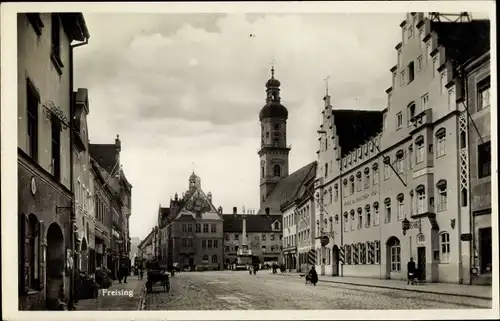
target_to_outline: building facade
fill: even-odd
[[[491,181],[491,110],[490,87],[491,77],[490,54],[489,52],[464,66],[465,88],[464,102],[470,115],[468,127],[468,154],[469,162],[471,199],[470,203],[472,216],[472,223],[471,238],[473,242],[472,281],[477,284],[492,284],[492,258],[493,252],[492,248],[491,195],[492,188]]]
[[[94,178],[90,159],[87,117],[89,113],[88,94],[87,89],[80,88],[72,95],[75,102],[73,140],[73,160],[74,182],[73,186],[75,197],[75,208],[77,232],[77,240],[76,244],[77,258],[76,264],[81,271],[91,274],[95,274],[95,229]]]
[[[107,253],[107,268],[113,272],[112,276],[116,279],[119,267],[124,264],[130,268],[132,262],[129,258],[130,246],[129,227],[128,223],[131,212],[131,197],[132,185],[128,182],[123,169],[120,163],[121,141],[117,134],[114,144],[90,144],[90,154],[103,170],[100,171],[105,180],[105,185],[108,186],[111,193],[109,212],[110,218],[110,246],[106,249]]]
[[[213,206],[211,193],[205,194],[201,187],[201,179],[193,172],[189,179],[189,189],[180,199],[176,193],[175,198],[170,203],[167,227],[167,242],[166,246],[167,254],[167,265],[171,265],[178,262],[182,268],[186,269],[202,271],[207,270],[218,270],[222,268],[223,250],[223,221],[221,208],[217,209]]]
[[[95,244],[95,267],[100,269],[104,267],[108,267],[108,258],[110,255],[109,249],[111,249],[111,226],[112,222],[111,213],[111,204],[113,196],[113,192],[112,191],[107,183],[108,176],[106,171],[91,157],[91,164],[93,172],[95,194],[94,206],[95,218],[96,218],[94,226]]]
[[[281,209],[283,216],[283,262],[287,270],[308,271],[309,254],[318,232],[314,228],[315,216],[314,183],[317,165],[315,162],[307,176],[307,179],[301,187],[295,197],[282,204]]]
[[[242,247],[244,241],[243,230],[246,229],[246,244],[254,257],[254,262],[264,263],[279,262],[281,254],[281,246],[283,237],[282,222],[282,216],[266,214],[262,215],[253,214],[237,213],[237,208],[233,207],[233,214],[223,214],[224,224],[224,267],[227,268],[232,265],[237,263],[237,253]]]
[[[402,40],[396,47],[398,57],[397,65],[392,68],[392,85],[388,90],[388,107],[381,112],[355,111],[340,111],[331,109],[328,95],[321,129],[315,197],[319,205],[316,209],[316,217],[320,232],[334,228],[329,245],[323,248],[316,240],[316,248],[321,251],[317,264],[324,274],[400,279],[406,279],[406,264],[413,256],[421,274],[421,278],[430,282],[470,283],[470,242],[462,241],[462,235],[470,232],[468,200],[469,187],[465,184],[459,154],[460,147],[458,138],[463,130],[459,122],[466,114],[456,102],[462,91],[456,79],[456,68],[460,63],[477,55],[489,45],[489,41],[480,41],[475,48],[468,48],[467,42],[476,31],[489,33],[489,21],[455,22],[443,22],[420,13],[410,13],[401,24]],[[331,251],[331,265],[326,259]]]
[[[19,310],[34,310],[53,309],[58,300],[66,301],[70,294],[70,277],[72,269],[73,207],[71,143],[72,117],[72,74],[73,70],[72,49],[71,42],[88,40],[89,36],[82,13],[30,13],[17,15],[18,45],[18,136],[18,183],[19,269]]]

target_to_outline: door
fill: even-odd
[[[417,253],[418,259],[417,266],[419,273],[419,279],[422,280],[426,280],[426,251],[425,247],[418,247],[417,249]]]
[[[339,274],[339,250],[337,246],[335,245],[332,250],[332,276],[338,276]]]
[[[479,229],[479,244],[480,266],[481,274],[487,273],[491,273],[492,263],[492,246],[491,227],[489,228],[483,228]]]

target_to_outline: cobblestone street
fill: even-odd
[[[99,296],[95,299],[91,299],[81,300],[77,303],[76,308],[77,311],[100,311],[123,310],[131,311],[134,310],[138,310],[140,302],[144,292],[144,280],[138,280],[136,276],[131,276],[127,281],[127,283],[119,283],[118,281],[114,281],[111,287],[106,292],[114,295],[106,295],[103,290],[99,290]],[[133,291],[131,295],[127,295],[129,291]],[[116,292],[111,292],[116,290]]]
[[[170,293],[163,292],[159,287],[145,297],[145,310],[237,310],[280,309],[284,310],[293,309],[452,309],[491,308],[491,301],[447,295],[442,295],[401,290],[396,290],[321,282],[315,286],[305,285],[304,279],[284,277],[273,275],[268,271],[259,271],[257,275],[250,275],[245,271],[225,271],[221,272],[189,272],[177,274],[171,280],[171,289]]]

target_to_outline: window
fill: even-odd
[[[229,246],[225,246],[224,248],[225,252],[229,252],[230,251],[230,247]]]
[[[276,164],[273,167],[273,173],[275,177],[280,177],[281,175],[281,170],[280,165]]]
[[[403,71],[405,70],[401,71],[401,85],[404,85],[405,83],[405,71]]]
[[[339,197],[339,192],[338,185],[335,185],[335,202],[337,202]]]
[[[401,112],[399,112],[396,116],[397,120],[396,121],[397,124],[396,129],[400,129],[402,128],[403,120],[403,116]]]
[[[61,178],[61,136],[61,123],[57,117],[51,117],[51,139],[52,145],[51,143],[52,149],[52,173],[54,176],[55,180],[59,182]]]
[[[443,211],[447,209],[447,185],[446,181],[442,180],[440,180],[437,185],[438,195],[437,210],[439,211]]]
[[[419,214],[424,213],[425,207],[426,196],[425,193],[425,189],[422,184],[416,189],[417,195],[417,214]]]
[[[414,63],[413,61],[409,63],[408,68],[408,81],[409,83],[413,81],[415,76],[415,70]]]
[[[218,261],[217,255],[212,255],[212,259],[211,260],[212,264],[216,264]]]
[[[262,246],[261,248],[262,252],[266,252],[266,246]]]
[[[369,228],[371,223],[371,218],[370,207],[368,204],[365,208],[366,214],[366,220],[365,227],[368,228]]]
[[[265,241],[266,239],[266,234],[262,234],[262,241]]]
[[[217,228],[216,224],[212,224],[211,227],[211,233],[216,233],[217,232]]]
[[[417,152],[416,155],[416,162],[417,164],[423,162],[424,160],[425,151],[424,146],[424,142],[425,141],[421,140],[417,142],[416,143]]]
[[[391,174],[391,170],[389,164],[384,164],[384,179],[386,179],[386,180],[390,178]]]
[[[428,107],[429,101],[429,96],[430,95],[426,94],[421,97],[422,107],[422,111],[427,110],[429,106]]]
[[[483,80],[477,84],[477,109],[478,111],[485,108],[490,106],[490,77],[487,77],[487,78]]]
[[[374,254],[375,262],[373,263],[378,264],[380,263],[380,258],[381,254],[380,249],[380,241],[375,241],[375,256]]]
[[[238,252],[239,246],[235,246],[234,248],[235,252]]]
[[[410,209],[410,215],[413,215],[414,213],[414,195],[412,189],[409,194],[410,196],[410,203],[409,201]]]
[[[59,16],[57,13],[52,13],[51,18],[51,42],[52,40],[51,47],[51,59],[60,75],[63,67],[61,57],[61,53],[60,51],[61,47],[60,38],[61,28]]]
[[[390,199],[386,199],[385,202],[385,223],[391,223],[391,203]]]
[[[438,67],[438,59],[439,58],[435,57],[433,59],[433,66],[432,64],[433,72],[433,78],[435,78],[437,69]]]
[[[440,241],[440,263],[449,263],[450,255],[450,239],[449,234],[445,232],[441,234],[439,239]]]
[[[397,153],[396,158],[395,169],[397,173],[402,174],[404,169],[404,152],[401,150]]]
[[[355,185],[353,176],[351,176],[350,179],[351,183],[350,181],[350,193],[352,196],[355,192]]]
[[[397,198],[398,203],[397,212],[397,216],[398,220],[402,220],[402,219],[404,216],[404,198],[403,194],[399,194]]]
[[[182,224],[182,232],[187,232],[187,224]]]
[[[374,221],[373,225],[375,226],[379,225],[379,220],[380,220],[379,216],[379,212],[378,203],[376,203],[372,206],[374,206],[374,218],[373,222]]]
[[[410,126],[413,122],[413,118],[415,115],[415,105],[416,104],[412,103],[408,106],[408,126]]]
[[[327,177],[328,173],[328,163],[325,163],[325,170],[324,174],[325,178]]]
[[[444,72],[441,73],[440,78],[440,92],[442,95],[445,88],[446,82],[446,78],[447,74],[445,70]]]
[[[348,214],[346,211],[344,214],[344,232],[348,232],[348,225],[349,221],[348,218]]]
[[[201,224],[196,224],[195,228],[195,232],[197,233],[201,233]],[[226,236],[228,236],[227,234]]]
[[[443,127],[436,132],[436,157],[440,157],[444,155],[445,155],[446,149],[446,131]]]
[[[480,178],[487,177],[491,175],[491,141],[478,145],[478,178]]]
[[[28,78],[26,87],[27,93],[27,122],[28,140],[27,153],[34,161],[38,162],[38,106],[40,101],[40,97],[38,92],[34,86]]]
[[[400,272],[401,268],[401,249],[399,240],[395,239],[390,247],[391,257],[391,272]]]
[[[363,225],[363,215],[362,210],[360,207],[358,210],[358,227],[356,228],[361,229]]]
[[[410,145],[408,149],[408,168],[411,169],[412,169],[413,165],[412,166],[413,158],[413,147]]]
[[[207,246],[207,245],[206,242],[207,244],[206,240],[202,240],[202,247],[204,250]]]
[[[234,237],[235,240],[239,240],[239,234],[235,234]]]
[[[377,185],[379,181],[379,176],[378,167],[373,169],[373,185]]]
[[[203,231],[204,233],[208,233],[209,229],[209,225],[208,224],[204,224],[203,227]]]
[[[209,256],[208,255],[204,255],[202,258],[202,263],[207,264],[208,264],[209,258]]]
[[[225,240],[229,241],[230,239],[230,234],[226,233],[225,236]]]
[[[188,232],[192,232],[192,224],[188,224],[187,228],[189,228],[187,230]]]
[[[207,240],[207,248],[212,248],[212,240]]]
[[[419,56],[417,59],[417,70],[418,72],[422,70],[423,68],[423,60],[422,56]]]
[[[361,172],[358,172],[357,175],[357,192],[362,191],[362,176]]]
[[[370,175],[369,170],[367,167],[365,170],[365,176],[364,187],[365,189],[369,188],[370,182]]]

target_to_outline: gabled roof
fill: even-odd
[[[280,222],[280,227],[282,228],[281,221],[282,223],[282,215],[260,215],[246,215],[246,229],[247,233],[255,233],[259,232],[264,233],[269,233],[273,232],[272,228],[272,224],[277,221]],[[237,214],[223,214],[223,228],[224,232],[235,233],[241,233],[243,229],[242,222],[242,216]],[[279,231],[275,231],[276,233],[280,233],[283,231],[281,229]]]
[[[214,206],[210,201],[207,196],[204,192],[200,187],[196,187],[196,188],[188,192],[184,199],[182,207],[179,211],[175,219],[181,219],[182,216],[188,215],[196,219],[196,212],[199,210],[201,213],[201,220],[221,220],[222,218]]]
[[[98,162],[101,167],[105,169],[108,173],[113,174],[119,169],[116,165],[116,156],[117,152],[115,144],[90,144],[89,149],[90,147],[90,153],[94,159]]]
[[[268,206],[270,210],[270,214],[277,215],[277,214],[282,215],[280,208],[282,204],[289,202],[297,196],[296,194],[304,183],[316,176],[316,172],[317,162],[315,161],[306,165],[284,178],[280,180],[267,198],[262,207],[258,212],[257,215],[265,214],[265,210]]]

